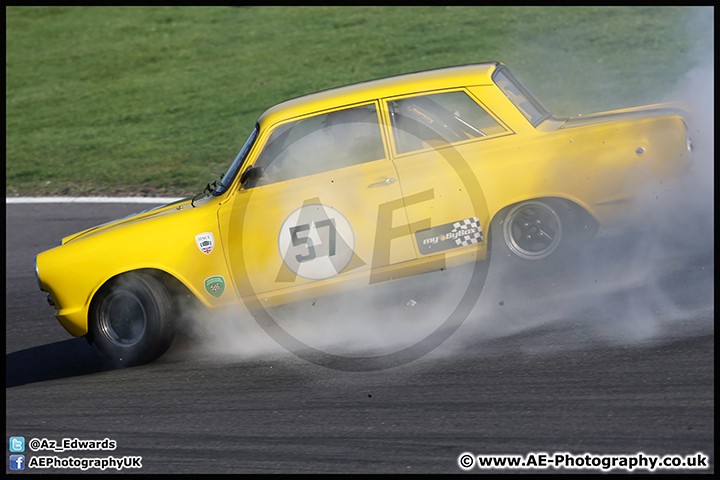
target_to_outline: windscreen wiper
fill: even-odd
[[[215,180],[211,180],[205,187],[203,191],[198,194],[194,196],[191,202],[192,207],[196,207],[194,205],[194,201],[195,201],[202,196],[207,194],[208,195],[212,193],[214,189],[218,187],[220,185],[220,181]]]

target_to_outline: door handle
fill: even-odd
[[[368,185],[368,188],[390,185],[398,181],[394,178],[388,178],[383,181],[378,182]]]

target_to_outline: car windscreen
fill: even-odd
[[[225,193],[233,181],[244,162],[258,135],[259,125],[256,126],[248,138],[237,156],[218,186],[212,193],[215,196]]]

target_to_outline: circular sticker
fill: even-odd
[[[312,280],[323,280],[337,275],[345,269],[352,259],[355,245],[354,235],[350,224],[342,214],[331,207],[320,204],[308,204],[301,207],[291,213],[283,223],[278,236],[278,244],[279,252],[285,264],[289,269],[300,277]]]

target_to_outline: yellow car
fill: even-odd
[[[575,244],[590,241],[598,227],[620,223],[641,187],[680,176],[689,165],[692,148],[685,123],[687,112],[668,103],[569,118],[555,118],[502,64],[496,62],[414,73],[325,91],[281,103],[263,114],[226,174],[200,195],[78,233],[62,240],[62,244],[35,257],[40,289],[46,292],[60,322],[73,336],[87,336],[107,357],[127,365],[148,362],[163,354],[172,341],[183,301],[193,297],[211,311],[261,297],[263,305],[276,305],[474,261],[489,262],[491,245],[495,256],[530,264],[560,255]]]

